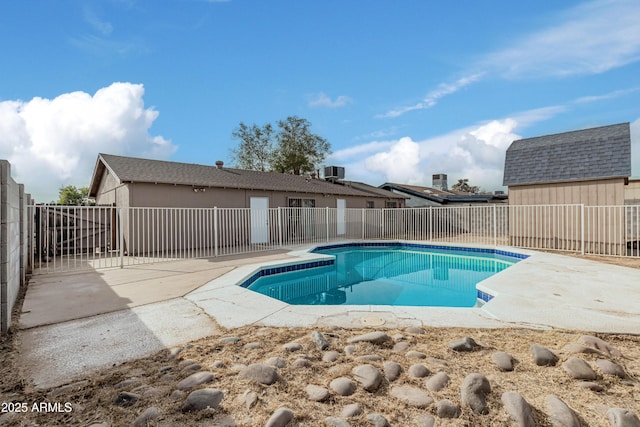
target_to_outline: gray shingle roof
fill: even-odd
[[[363,183],[356,183],[344,182],[333,183],[320,179],[311,179],[307,177],[287,174],[246,170],[225,167],[221,169],[213,166],[165,161],[119,156],[101,153],[98,158],[90,188],[90,196],[95,197],[103,171],[107,168],[122,182],[139,182],[225,188],[247,189],[304,193],[315,193],[348,196],[402,198],[395,194]]]
[[[619,124],[538,137],[517,140],[512,143],[506,153],[503,186],[599,179],[631,176],[631,147],[629,122]]]

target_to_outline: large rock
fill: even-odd
[[[321,402],[327,399],[330,395],[329,391],[324,387],[316,385],[309,384],[305,389],[308,399],[312,401]]]
[[[381,414],[373,413],[374,414],[369,414],[368,413],[367,418],[372,426],[373,427],[390,427],[388,420]]]
[[[461,412],[460,408],[456,404],[449,400],[442,400],[437,403],[436,413],[438,417],[443,418],[457,418],[460,416]]]
[[[267,385],[273,384],[277,381],[278,377],[276,369],[272,366],[265,365],[259,364],[252,364],[241,370],[239,374],[241,378],[249,379],[256,382]]]
[[[331,416],[325,418],[325,423],[330,426],[335,427],[351,427],[351,424],[344,420],[336,417],[331,417]]]
[[[425,385],[428,390],[434,392],[438,392],[446,387],[450,380],[449,376],[444,372],[438,372],[426,381]]]
[[[113,405],[123,407],[128,407],[133,405],[140,399],[140,395],[138,394],[127,392],[120,392],[113,401]]]
[[[161,411],[157,407],[153,406],[148,408],[144,411],[135,419],[133,423],[133,427],[145,427],[151,422],[156,419],[161,415]]]
[[[415,364],[411,366],[410,366],[408,370],[408,375],[414,378],[423,378],[429,375],[430,373],[429,369],[425,366],[421,364]]]
[[[343,417],[348,418],[354,417],[359,415],[362,414],[362,410],[361,406],[357,403],[347,405],[343,408],[342,413],[341,413]]]
[[[576,413],[563,401],[558,397],[554,395],[548,395],[545,401],[548,414],[553,427],[581,427],[580,421]]]
[[[330,382],[329,387],[337,394],[341,396],[348,396],[352,394],[356,391],[357,387],[355,383],[350,379],[346,377],[340,377],[335,379]]]
[[[199,385],[212,382],[215,376],[210,372],[203,371],[201,372],[197,372],[189,376],[178,383],[176,387],[179,390],[189,390]]]
[[[484,375],[477,373],[468,374],[465,378],[461,387],[461,400],[463,404],[471,408],[475,412],[479,414],[487,414],[489,411],[486,401],[486,395],[491,392],[491,387],[489,381]]]
[[[385,333],[380,331],[376,331],[350,338],[348,341],[350,343],[367,342],[375,344],[382,344],[388,342],[393,339]]]
[[[378,388],[381,382],[383,377],[380,371],[375,367],[369,364],[365,364],[353,368],[352,372],[356,381],[368,392],[375,392]]]
[[[284,427],[289,424],[294,417],[294,413],[289,409],[285,407],[280,407],[273,413],[265,425],[265,427]]]
[[[452,341],[448,344],[449,348],[455,351],[460,352],[469,352],[474,351],[480,347],[473,338],[466,337]]]
[[[616,376],[623,379],[627,376],[625,371],[623,367],[616,363],[606,359],[599,359],[595,361],[597,366],[604,374]]]
[[[389,361],[384,363],[383,368],[385,377],[389,382],[393,382],[399,377],[403,370],[401,365],[395,362]]]
[[[585,345],[596,349],[611,356],[620,357],[622,356],[622,353],[616,348],[607,342],[601,339],[594,336],[584,335],[579,338],[579,342]]]
[[[532,409],[528,402],[519,394],[515,392],[508,391],[502,394],[501,399],[507,412],[519,427],[535,427],[536,425],[533,415]]]
[[[322,361],[330,363],[335,361],[340,357],[340,353],[336,351],[328,351],[323,354]]]
[[[313,331],[312,334],[312,338],[317,348],[322,351],[328,349],[330,345],[329,343],[321,333],[317,331]]]
[[[512,356],[505,352],[496,352],[492,354],[492,360],[500,371],[507,372],[513,371],[515,367],[516,360]]]
[[[563,368],[573,379],[592,380],[597,379],[597,375],[595,372],[587,362],[582,359],[575,357],[571,357],[561,364]]]
[[[607,418],[609,422],[612,427],[640,427],[640,420],[636,414],[632,411],[628,409],[620,408],[610,408],[607,412]]]
[[[296,342],[290,342],[283,345],[283,349],[286,351],[291,352],[299,351],[303,349],[303,346],[300,344]]]
[[[552,352],[548,349],[540,345],[532,344],[530,350],[537,366],[555,366],[558,361],[558,357]]]
[[[405,386],[395,386],[391,388],[389,394],[397,399],[402,401],[411,406],[418,408],[425,408],[434,403],[434,400],[423,390],[416,387],[404,385]]]
[[[208,408],[212,409],[216,409],[222,400],[223,400],[224,394],[221,390],[206,388],[203,389],[195,390],[188,395],[181,409],[184,412],[200,411]]]

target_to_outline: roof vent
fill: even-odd
[[[217,160],[215,163],[217,169],[223,169],[224,162],[220,160]]]
[[[344,167],[334,166],[328,166],[324,168],[324,176],[326,180],[333,180],[344,179],[345,175],[345,169]]]

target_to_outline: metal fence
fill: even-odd
[[[577,252],[585,254],[640,257],[640,206],[603,206],[565,205],[509,206],[505,205],[387,209],[285,208],[256,209],[240,208],[144,208],[86,207],[39,205],[28,207],[35,221],[32,263],[35,273],[124,266],[185,258],[202,258],[262,251],[337,240],[396,239],[493,245],[506,245],[527,248]]]

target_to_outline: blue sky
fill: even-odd
[[[386,181],[430,185],[433,173],[448,173],[450,183],[462,177],[488,191],[501,189],[504,152],[512,140],[623,122],[632,122],[633,175],[640,175],[640,1],[623,0],[515,2],[511,1],[472,2],[382,1],[141,0],[49,1],[26,0],[0,3],[0,158],[11,160],[13,175],[40,201],[55,200],[61,185],[88,186],[98,152],[207,164],[220,160],[231,166],[230,150],[238,144],[230,136],[240,122],[261,125],[295,115],[309,119],[314,131],[331,142],[333,153],[325,164],[346,166],[346,178],[378,185]]]

